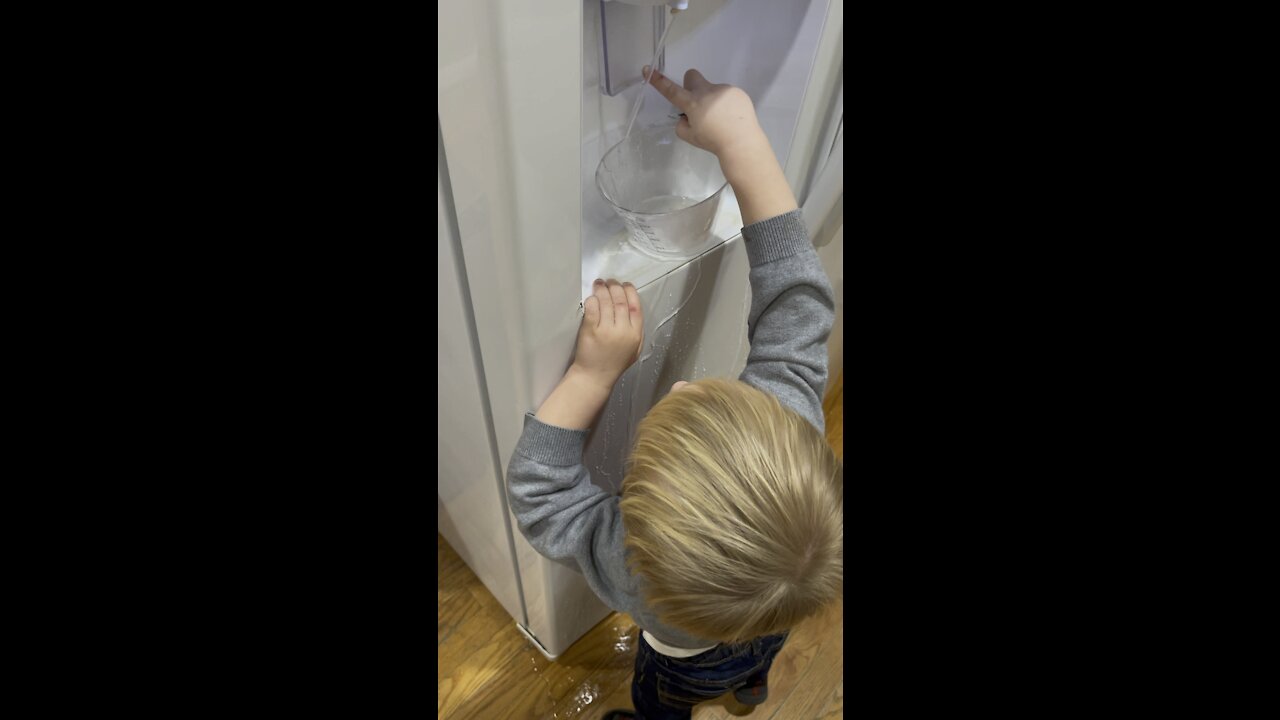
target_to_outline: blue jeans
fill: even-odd
[[[647,643],[641,633],[639,642],[631,693],[638,720],[689,720],[694,705],[717,697],[738,688],[763,682],[772,663],[786,640],[786,634],[761,637],[742,644],[723,644],[703,653],[686,658],[675,658],[660,654]]]

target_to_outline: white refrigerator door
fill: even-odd
[[[482,367],[479,358],[468,289],[452,207],[445,156],[438,137],[438,262],[437,267],[438,331],[438,386],[437,427],[438,525],[442,535],[513,618],[523,618],[524,612],[514,558],[514,546],[507,515],[499,461],[490,422]]]
[[[491,426],[503,475],[522,428],[524,414],[535,409],[558,381],[571,354],[578,321],[580,259],[579,130],[581,0],[553,0],[548,2],[447,0],[438,4],[438,114],[487,391]],[[576,571],[541,558],[518,531],[513,533],[517,570],[507,572],[522,583],[525,615],[513,613],[513,619],[529,629],[547,654],[555,656],[608,613]],[[498,505],[509,529],[515,521]]]

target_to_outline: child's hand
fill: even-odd
[[[610,389],[637,357],[643,340],[643,315],[637,290],[631,283],[620,283],[613,278],[605,282],[597,279],[593,285],[593,294],[584,302],[584,315],[578,336],[574,360],[570,372],[574,372],[603,388]]]
[[[683,88],[655,70],[650,81],[655,88],[684,114],[676,127],[677,136],[695,146],[715,154],[722,162],[738,148],[749,144],[754,150],[765,137],[759,125],[752,101],[744,90],[727,84],[711,84],[695,68],[685,72]],[[642,72],[646,74],[650,71],[646,65]]]
[[[676,135],[686,142],[715,154],[719,160],[723,174],[733,188],[745,226],[795,210],[797,203],[783,171],[757,118],[751,100],[742,89],[725,84],[711,84],[695,69],[685,72],[683,88],[654,70],[650,83],[685,115],[676,126]]]
[[[643,319],[638,292],[632,284],[611,279],[607,282],[597,279],[593,285],[593,294],[584,301],[584,315],[578,335],[573,363],[560,382],[536,412],[536,417],[544,423],[563,428],[579,430],[588,428],[607,403],[615,383],[638,356],[643,339]]]

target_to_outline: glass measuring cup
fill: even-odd
[[[716,214],[723,189],[727,184],[715,155],[690,145],[676,136],[674,126],[634,131],[630,137],[612,147],[603,157],[596,171],[597,186],[603,196],[628,227],[631,244],[642,252],[661,259],[691,258],[701,251],[712,241],[709,231]]]

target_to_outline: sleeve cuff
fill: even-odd
[[[754,223],[743,228],[742,232],[750,265],[754,267],[792,256],[813,247],[800,208],[787,213]]]
[[[587,435],[587,430],[571,430],[546,424],[537,419],[533,413],[525,413],[523,432],[516,448],[516,452],[534,461],[553,466],[570,466],[580,464]]]

